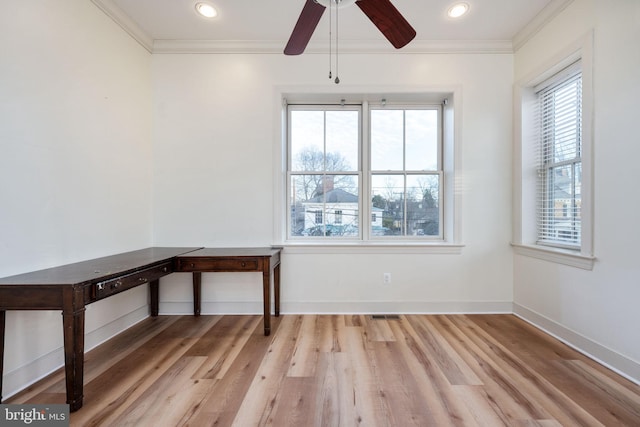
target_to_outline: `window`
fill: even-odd
[[[337,226],[338,225],[342,224],[342,210],[336,210],[334,214],[334,222]]]
[[[574,248],[579,248],[581,243],[581,220],[582,144],[582,76],[577,63],[568,69],[539,86],[537,91],[538,111],[538,142],[537,225],[537,243],[545,245]]]
[[[440,105],[415,105],[371,104],[364,102],[350,105],[334,104],[293,104],[287,106],[287,202],[288,206],[287,239],[344,240],[387,240],[400,239],[443,240],[443,191],[442,109]]]
[[[587,33],[584,38],[578,40],[516,83],[515,123],[516,141],[514,152],[514,214],[513,245],[517,254],[588,270],[592,269],[595,261],[593,243],[593,209],[594,205],[593,182],[593,154],[594,150],[593,125],[593,33]]]

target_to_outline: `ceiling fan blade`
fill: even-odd
[[[295,26],[287,44],[284,50],[284,55],[298,55],[303,53],[317,25],[323,14],[325,7],[312,0],[307,0]]]
[[[357,0],[356,3],[360,8],[396,49],[401,48],[415,38],[416,32],[412,27],[389,0]]]

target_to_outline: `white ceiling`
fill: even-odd
[[[218,17],[211,19],[201,18],[195,11],[195,3],[199,0],[92,0],[150,51],[178,49],[197,44],[220,48],[226,45],[241,50],[251,46],[255,49],[280,50],[284,47],[306,0],[204,0],[218,8]],[[565,7],[572,0],[465,0],[470,6],[469,13],[456,21],[448,17],[446,11],[456,0],[391,0],[396,7],[417,31],[416,39],[403,49],[411,51],[412,45],[419,46],[431,43],[448,43],[452,45],[496,46],[512,48],[532,34],[551,17]],[[355,4],[339,10],[339,35],[342,46],[387,46],[388,42]],[[309,51],[313,50],[314,45],[320,46],[328,44],[329,34],[329,13],[325,12],[309,44]],[[389,51],[395,50],[389,45]]]

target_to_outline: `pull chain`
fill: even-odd
[[[338,41],[339,43],[339,9],[336,4],[336,74],[335,83],[338,84],[340,83],[340,80],[338,76],[338,62],[339,46]]]
[[[332,52],[332,6],[333,0],[330,0],[329,3],[329,74],[328,76],[330,80],[332,77],[332,56],[331,58]]]

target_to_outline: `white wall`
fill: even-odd
[[[376,92],[382,87],[401,91],[410,88],[460,88],[461,108],[461,165],[458,189],[461,193],[462,242],[465,246],[460,254],[407,253],[404,249],[362,250],[301,251],[287,248],[283,257],[282,288],[282,312],[358,312],[511,311],[512,291],[512,258],[510,245],[511,137],[513,59],[511,54],[456,54],[344,55],[340,57],[340,86],[327,80],[328,59],[324,54],[303,56],[226,54],[159,54],[153,56],[154,128],[155,151],[154,240],[156,245],[244,246],[278,243],[274,235],[274,203],[279,203],[273,175],[278,173],[281,104],[278,94],[286,88],[317,92]],[[261,312],[260,276],[247,277],[225,274],[206,274],[203,279],[203,312]],[[189,275],[173,274],[161,283],[161,312],[189,313],[191,301]],[[392,285],[382,286],[383,271],[392,273]]]
[[[151,120],[150,55],[90,2],[85,0],[46,1],[3,0],[0,7],[0,277],[149,246],[151,241]],[[62,320],[59,312],[11,312],[7,313],[3,396],[7,396],[63,363],[62,342]],[[125,298],[114,298],[90,306],[86,318],[87,348],[147,315],[146,290],[137,289]]]
[[[634,213],[640,211],[640,199],[636,197],[640,170],[637,166],[640,150],[637,135],[640,57],[640,3],[635,0],[600,1],[594,0],[576,0],[515,54],[516,81],[546,63],[566,47],[593,30],[594,36],[594,92],[595,96],[594,163],[595,190],[594,249],[597,260],[592,272],[518,255],[514,258],[514,300],[516,312],[640,382],[640,335],[637,328],[640,323],[640,268],[637,257],[640,230]]]

